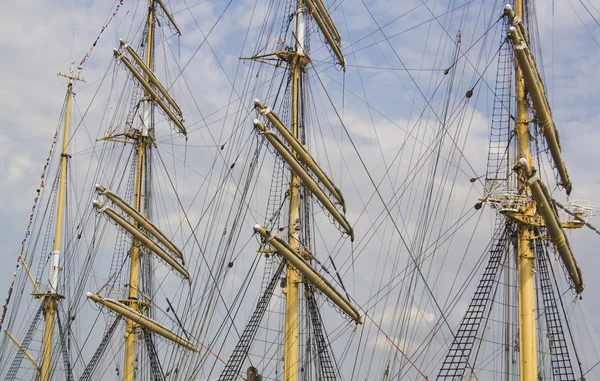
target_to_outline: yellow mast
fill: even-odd
[[[162,86],[152,71],[152,65],[155,13],[155,5],[159,4],[180,35],[181,34],[172,17],[161,0],[149,0],[147,23],[147,34],[145,43],[146,55],[144,63],[127,44],[122,41],[121,45],[131,54],[144,75],[139,72],[123,54],[115,51],[115,57],[122,61],[144,88],[144,98],[141,103],[142,122],[140,128],[132,133],[126,133],[121,136],[133,139],[136,147],[135,186],[134,206],[130,207],[117,196],[100,185],[96,187],[135,221],[133,225],[112,211],[109,207],[103,208],[101,203],[94,201],[94,205],[133,235],[130,253],[130,274],[128,286],[128,298],[124,300],[116,300],[104,299],[95,294],[88,293],[88,298],[118,313],[127,319],[125,335],[123,380],[133,381],[135,377],[135,358],[136,334],[139,327],[143,327],[193,351],[197,351],[193,344],[175,334],[159,324],[144,316],[149,307],[149,303],[138,299],[140,248],[145,246],[168,263],[185,278],[190,280],[189,272],[140,230],[145,230],[166,246],[183,263],[183,255],[156,226],[146,219],[143,209],[144,185],[146,178],[146,151],[153,143],[151,108],[154,101],[162,108],[182,134],[186,135],[183,116],[179,107]],[[36,291],[33,295],[42,299],[45,323],[44,327],[41,360],[39,366],[18,342],[15,338],[11,337],[28,358],[32,359],[41,381],[50,381],[53,343],[54,320],[58,302],[63,296],[58,294],[58,281],[60,270],[60,253],[65,204],[66,179],[71,109],[74,80],[85,81],[73,75],[71,70],[71,75],[57,74],[68,79],[63,138],[56,217],[56,228],[53,249],[50,255],[49,288],[47,292],[42,292],[31,276],[25,262],[23,262]],[[112,136],[106,136],[103,140],[117,140]]]
[[[127,299],[118,300],[106,299],[97,294],[88,293],[87,298],[106,307],[122,316],[126,319],[124,350],[123,381],[133,381],[136,377],[136,339],[140,328],[158,334],[171,341],[193,351],[198,351],[194,345],[146,316],[151,302],[139,299],[140,260],[143,246],[147,249],[149,254],[154,253],[184,278],[191,282],[191,276],[184,267],[184,257],[180,250],[147,217],[147,211],[144,207],[145,185],[147,178],[147,151],[154,143],[154,128],[152,124],[152,105],[154,101],[183,135],[187,135],[184,125],[184,119],[181,109],[158,79],[153,70],[154,26],[156,19],[156,9],[158,5],[180,35],[181,33],[172,16],[161,0],[148,0],[147,33],[144,43],[145,55],[144,61],[132,47],[121,39],[120,43],[122,51],[114,49],[115,59],[123,64],[144,89],[144,96],[140,103],[141,123],[136,130],[114,135],[108,135],[100,139],[134,144],[136,152],[134,195],[133,205],[128,204],[116,194],[101,185],[97,184],[96,189],[125,214],[133,219],[133,223],[110,207],[97,200],[91,202],[95,207],[132,236],[132,245],[129,252],[130,260],[130,269]],[[166,249],[157,244],[155,240],[163,244]],[[127,53],[133,61],[126,57]]]
[[[519,306],[519,340],[520,362],[520,381],[532,381],[537,379],[537,361],[535,307],[535,281],[534,277],[535,259],[532,248],[533,240],[532,226],[526,222],[518,221],[517,226],[517,262]],[[515,130],[520,158],[525,158],[530,165],[534,165],[529,151],[529,112],[526,97],[525,82],[522,69],[517,62],[515,79],[517,110]],[[523,0],[514,0],[515,14],[523,20],[524,10]],[[522,211],[524,216],[533,216],[536,212],[534,203],[527,203]],[[524,177],[519,176],[519,189],[529,196],[530,192],[527,181]]]
[[[66,185],[67,163],[69,156],[68,152],[71,106],[72,97],[73,93],[72,88],[75,80],[81,80],[80,78],[59,73],[58,75],[68,78],[67,92],[66,97],[65,120],[63,135],[63,142],[61,156],[61,164],[59,176],[58,202],[56,213],[56,223],[53,250],[50,255],[49,288],[48,292],[42,295],[44,300],[42,301],[45,321],[44,327],[42,351],[42,358],[40,368],[40,373],[41,381],[49,381],[51,372],[51,368],[52,348],[53,344],[52,339],[54,327],[54,320],[57,307],[57,301],[64,296],[57,294],[58,286],[58,278],[60,270],[60,257],[65,198]]]
[[[354,240],[353,231],[344,214],[340,212],[321,187],[327,189],[345,213],[345,203],[340,191],[314,160],[300,141],[299,127],[302,120],[301,91],[302,74],[310,60],[305,44],[306,32],[305,16],[310,14],[317,24],[341,65],[345,68],[345,61],[341,51],[341,40],[328,12],[321,0],[298,0],[293,35],[294,49],[287,49],[263,56],[253,56],[248,59],[263,60],[273,55],[289,64],[291,84],[291,124],[289,130],[278,116],[258,99],[254,101],[256,110],[267,118],[288,144],[290,148],[269,128],[256,119],[254,125],[258,133],[265,136],[282,158],[290,167],[288,238],[286,243],[258,224],[254,229],[287,261],[285,293],[286,297],[284,351],[284,381],[298,381],[299,343],[299,284],[303,282],[311,283],[347,314],[358,324],[363,324],[359,312],[315,270],[307,259],[307,253],[300,243],[301,216],[300,209],[300,190],[301,186],[314,195],[348,235]],[[321,182],[319,186],[313,175]]]
[[[152,105],[154,101],[183,135],[187,135],[184,125],[184,119],[181,109],[158,79],[153,70],[154,26],[156,19],[156,8],[159,6],[180,35],[181,33],[172,16],[161,0],[148,0],[147,33],[144,41],[145,55],[144,60],[122,39],[120,43],[123,52],[114,49],[115,59],[123,64],[144,89],[144,96],[140,103],[141,121],[138,129],[115,135],[108,135],[100,139],[134,144],[136,152],[134,195],[133,206],[129,205],[117,195],[99,184],[95,185],[97,190],[123,212],[134,220],[133,223],[96,199],[92,203],[97,209],[132,235],[132,246],[129,252],[130,260],[130,269],[127,299],[118,300],[106,299],[97,294],[88,293],[87,297],[96,303],[101,304],[122,316],[126,319],[124,351],[123,381],[133,381],[136,377],[136,339],[140,328],[156,333],[190,350],[197,351],[194,345],[158,323],[145,316],[150,307],[150,302],[139,299],[139,287],[141,248],[145,246],[149,254],[153,253],[190,282],[191,276],[183,266],[184,258],[181,252],[147,217],[147,211],[144,207],[145,185],[147,178],[147,151],[154,143],[154,128],[152,124]],[[167,249],[163,249],[154,240],[161,242]],[[131,62],[126,54],[133,58]]]
[[[534,239],[546,238],[553,243],[564,264],[576,293],[580,294],[584,288],[581,271],[576,261],[564,232],[562,228],[580,228],[582,224],[571,221],[561,222],[556,211],[552,206],[552,199],[548,190],[537,174],[529,150],[530,135],[528,103],[526,97],[529,93],[535,113],[536,122],[546,140],[563,187],[569,195],[572,187],[561,153],[557,130],[554,123],[540,73],[529,47],[523,21],[524,11],[523,0],[514,0],[514,11],[510,5],[505,6],[504,12],[512,25],[509,29],[508,36],[512,41],[515,54],[517,115],[515,129],[519,152],[516,168],[519,174],[519,200],[522,204],[518,212],[506,211],[506,215],[517,223],[517,255],[519,308],[520,380],[527,381],[537,379],[536,323],[535,314],[535,256],[532,248]],[[546,227],[546,237],[536,237],[534,227]]]
[[[144,195],[143,183],[145,178],[145,172],[146,168],[144,165],[146,149],[151,142],[151,137],[148,133],[150,120],[150,95],[146,89],[142,109],[143,117],[141,131],[136,134],[137,142],[137,154],[135,170],[135,184],[134,209],[144,215],[142,208],[142,202]],[[138,298],[138,293],[140,254],[140,250],[141,244],[139,240],[134,238],[130,252],[130,266],[128,298],[124,303],[136,312],[141,312],[142,303]],[[123,381],[133,381],[135,377],[136,336],[136,332],[139,326],[133,319],[127,319],[126,324],[124,352]],[[145,62],[146,66],[152,70],[154,12],[155,4],[154,0],[149,0],[148,10],[147,25],[146,51]],[[146,76],[146,82],[150,78]],[[134,226],[138,226],[137,220]]]
[[[299,353],[298,349],[299,323],[298,309],[299,299],[299,284],[301,280],[298,270],[288,263],[286,274],[286,290],[284,360],[284,381],[298,381],[298,361]],[[295,53],[291,55],[291,133],[297,140],[299,136],[300,84],[301,78],[301,73],[305,68],[304,51],[304,43],[305,31],[303,1],[298,0],[296,14],[295,33]],[[290,178],[289,199],[288,242],[292,249],[299,251],[300,212],[299,208],[300,184],[297,174],[292,170]]]

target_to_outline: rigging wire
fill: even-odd
[[[408,245],[408,243],[398,227],[386,203],[378,189],[376,184],[369,171],[345,124],[341,119],[339,114],[336,109],[335,112],[345,132],[367,175],[371,183],[374,187],[375,191],[383,205],[385,210],[402,242],[409,255],[409,256],[414,263],[417,271],[423,282],[442,317],[449,329],[451,328],[433,293],[429,287],[426,279]],[[330,103],[334,104],[328,94],[326,93],[330,102]],[[319,75],[317,75],[317,79],[323,84]]]

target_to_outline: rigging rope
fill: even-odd
[[[57,142],[57,138],[60,127],[60,122],[56,129],[46,162],[43,167],[42,173],[40,177],[40,184],[38,189],[36,189],[37,194],[34,200],[26,230],[25,236],[21,244],[21,248],[16,262],[17,262],[15,270],[11,282],[4,305],[2,307],[2,314],[0,317],[0,330],[4,321],[8,306],[10,302],[16,277],[17,277],[18,271],[21,267],[21,262],[24,260],[23,255],[25,249],[25,245],[31,233],[30,229],[32,225],[35,212],[40,196],[45,184],[45,176]]]
[[[116,7],[114,11],[102,28],[91,46],[78,65],[77,70],[81,73],[92,51],[96,46],[101,36],[108,27],[111,22],[115,17],[124,1],[120,0]]]
[[[554,203],[568,214],[572,216],[577,220],[583,223],[589,228],[595,232],[600,235],[600,231],[580,216],[566,208],[566,207],[559,202],[555,200],[553,200]]]

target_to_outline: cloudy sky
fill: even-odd
[[[355,226],[354,261],[349,261],[350,242],[331,237],[337,230],[324,227],[315,243],[335,257],[355,299],[385,331],[410,353],[417,353],[421,332],[409,339],[395,330],[398,318],[390,306],[376,307],[373,301],[386,302],[406,297],[391,280],[412,261],[402,246],[402,238],[413,254],[428,254],[433,244],[440,252],[437,262],[423,262],[423,270],[436,298],[443,302],[458,292],[450,284],[464,282],[490,239],[493,212],[484,207],[480,215],[469,211],[483,190],[480,182],[470,183],[469,178],[485,175],[489,130],[497,63],[496,52],[501,42],[501,3],[488,1],[345,1],[329,1],[343,39],[348,66],[345,75],[334,67],[315,30],[312,42],[314,65],[309,74],[313,82],[312,102],[316,109],[310,120],[322,127],[307,137],[309,147],[347,197],[349,221]],[[80,62],[119,2],[69,1],[2,4],[0,92],[1,149],[0,176],[2,183],[0,249],[0,293],[8,289],[44,164],[61,112],[67,83],[55,73],[68,71],[70,61]],[[244,83],[250,73],[260,79],[268,75],[247,63],[242,64],[237,58],[263,52],[261,48],[277,42],[259,40],[260,20],[269,19],[267,1],[227,1],[172,0],[170,6],[185,35],[177,39],[165,24],[158,61],[174,61],[169,70],[157,70],[159,78],[174,82],[173,93],[183,107],[190,135],[185,152],[176,143],[176,135],[162,122],[169,160],[187,160],[185,178],[178,183],[191,221],[197,221],[205,209],[207,195],[195,200],[198,189],[215,192],[218,181],[207,162],[226,168],[237,152],[245,152],[244,139],[253,140],[251,107],[253,98],[266,96],[267,85],[257,86],[255,95]],[[575,186],[571,198],[600,204],[600,173],[595,166],[600,162],[598,125],[600,41],[600,2],[593,0],[540,2],[535,8],[538,33],[535,39],[555,120],[560,133],[564,158]],[[72,147],[78,170],[85,174],[91,141],[115,127],[108,114],[124,112],[109,89],[122,89],[123,69],[112,65],[112,52],[121,37],[134,44],[144,10],[144,4],[126,0],[94,48],[82,75],[88,82],[77,86],[74,122],[80,135]],[[587,285],[583,301],[569,308],[570,314],[583,314],[577,335],[586,335],[600,326],[600,303],[592,297],[600,288],[595,272],[598,236],[589,230],[568,233]],[[431,300],[422,299],[401,308],[422,327],[431,327],[441,316]],[[265,196],[249,204],[252,212],[244,221],[249,226],[264,219]],[[465,223],[454,238],[436,246],[434,240],[467,213]],[[584,372],[600,360],[600,349],[589,343],[582,346],[590,351],[584,362]],[[470,296],[469,290],[448,316],[451,325],[457,324]],[[260,170],[258,182],[267,193],[271,168]],[[329,103],[329,95],[355,146],[351,144]],[[368,345],[390,347],[376,332]],[[435,367],[420,359],[430,378],[436,375]],[[215,149],[228,141],[237,142],[221,154]],[[423,194],[431,189],[433,201],[428,210]],[[231,178],[240,180],[244,171],[237,166]],[[556,189],[556,199],[566,201],[563,190]],[[474,96],[466,102],[463,94],[473,88]],[[554,176],[546,172],[546,179],[554,190]],[[437,348],[446,340],[449,332],[441,333]],[[236,184],[227,183],[230,194],[235,194]],[[421,283],[418,298],[427,298]],[[205,251],[218,245],[209,239]],[[238,282],[231,278],[231,294]],[[389,291],[391,300],[379,297]],[[447,77],[443,72],[455,62]],[[372,272],[382,280],[374,283]],[[371,180],[380,186],[377,194]],[[78,184],[90,185],[83,177]],[[397,287],[385,288],[388,281]]]

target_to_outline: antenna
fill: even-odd
[[[73,77],[74,71],[75,55],[77,38],[78,32],[78,24],[75,25],[75,30],[72,48],[72,54],[70,66],[69,70],[69,74],[72,78]]]

